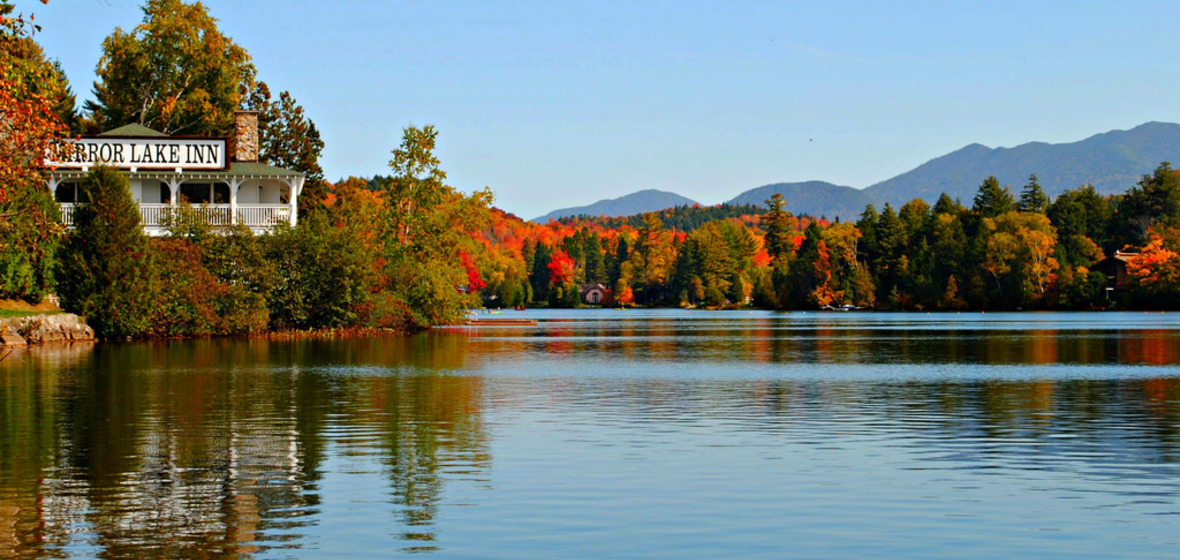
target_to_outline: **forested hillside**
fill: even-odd
[[[800,183],[780,183],[768,185],[747,191],[730,200],[728,204],[737,205],[750,204],[765,207],[765,202],[775,194],[781,194],[797,212],[832,219],[839,218],[843,220],[854,219],[862,212],[867,205],[876,202],[870,196],[860,190],[845,186],[840,186],[821,181],[809,181]]]
[[[980,177],[995,176],[1002,185],[1019,186],[1034,172],[1048,195],[1053,196],[1089,183],[1102,195],[1120,193],[1141,176],[1162,162],[1180,161],[1180,124],[1156,122],[1150,122],[1125,131],[1117,130],[1095,135],[1077,142],[1056,144],[1032,142],[1011,148],[994,148],[973,144],[930,161],[912,170],[864,189],[864,193],[880,204],[886,202],[901,204],[914,198],[933,199],[943,193],[965,201],[970,198]]]
[[[609,217],[624,217],[680,206],[690,206],[698,203],[692,200],[677,194],[653,189],[648,189],[613,199],[601,200],[588,206],[559,209],[531,220],[538,223],[545,223],[552,219],[574,216]]]
[[[682,208],[643,214],[639,220],[570,220],[542,225],[524,223],[500,213],[490,228],[477,235],[487,250],[479,260],[485,303],[508,306],[529,305],[576,306],[579,283],[602,283],[610,289],[607,305],[724,306],[752,305],[772,309],[811,309],[840,306],[922,310],[1003,309],[1071,309],[1121,307],[1173,308],[1180,304],[1180,282],[1172,281],[1180,265],[1180,175],[1165,163],[1118,195],[1104,196],[1088,185],[1049,198],[1035,174],[1015,193],[990,176],[977,185],[968,207],[943,193],[931,204],[916,198],[903,205],[868,206],[855,221],[834,222],[791,213],[786,198],[775,194],[761,213],[717,218],[690,228],[669,227],[669,221],[703,209]],[[1121,249],[1129,278],[1125,286],[1111,286],[1102,263]]]

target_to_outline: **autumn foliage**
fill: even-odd
[[[32,16],[13,15],[13,6],[0,3],[0,296],[39,300],[53,290],[53,273],[61,229],[58,223],[58,210],[45,186],[47,180],[42,158],[50,143],[66,134],[67,130],[57,110],[67,89],[59,73],[28,35],[33,31]]]
[[[220,32],[202,4],[173,0],[147,0],[142,23],[128,32],[117,30],[104,41],[94,98],[80,123],[66,79],[31,40],[31,22],[0,3],[0,296],[38,299],[57,288],[75,309],[95,313],[106,332],[121,335],[196,335],[254,332],[264,329],[363,327],[417,328],[460,321],[469,306],[576,306],[589,287],[606,292],[606,304],[721,308],[753,305],[770,309],[862,308],[919,310],[1180,307],[1180,175],[1165,162],[1122,194],[1107,197],[1084,185],[1048,199],[1033,174],[1018,197],[994,177],[983,178],[970,207],[948,197],[869,207],[853,222],[793,214],[786,199],[776,194],[762,206],[684,206],[620,218],[578,216],[536,225],[492,206],[490,189],[463,195],[448,184],[437,154],[438,132],[431,126],[407,127],[390,155],[389,175],[327,182],[317,160],[325,147],[318,130],[288,91],[273,97],[246,51]],[[77,129],[100,130],[137,122],[171,134],[224,135],[241,106],[261,111],[263,154],[276,164],[308,174],[297,228],[280,227],[259,239],[241,230],[208,231],[178,223],[167,240],[148,240],[110,228],[136,229],[130,201],[115,197],[79,207],[79,229],[94,228],[92,240],[70,235],[62,264],[55,253],[63,234],[41,159],[47,144]],[[127,190],[111,170],[96,169],[88,184],[96,192]],[[107,302],[86,295],[105,286],[133,286],[138,297],[106,293]]]

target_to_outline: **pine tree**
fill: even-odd
[[[141,228],[139,207],[132,199],[127,176],[112,168],[100,166],[92,168],[82,187],[86,201],[75,209],[75,229],[65,244],[58,292],[64,309],[85,316],[98,335],[104,337],[136,337],[148,335],[151,327],[151,303],[153,298],[150,273],[152,269],[148,241]]]
[[[989,176],[981,185],[974,199],[973,211],[985,218],[994,217],[1016,209],[1016,202],[1006,187],[1001,187],[995,176]]]
[[[785,209],[787,202],[780,192],[775,194],[765,202],[770,209],[763,217],[767,252],[773,260],[772,263],[786,261],[795,247],[791,239],[792,232],[789,221],[790,215]]]
[[[549,290],[550,278],[550,273],[549,266],[551,258],[551,250],[549,246],[539,242],[534,252],[534,256],[529,280],[532,287],[533,301],[548,301],[550,298]]]
[[[1023,189],[1016,209],[1022,212],[1044,214],[1050,203],[1049,197],[1045,194],[1041,186],[1038,182],[1036,174],[1032,174],[1029,179],[1029,183]]]

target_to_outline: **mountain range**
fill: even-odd
[[[562,217],[579,215],[617,217],[657,211],[678,206],[699,204],[693,200],[674,193],[652,189],[647,189],[618,198],[599,201],[587,206],[559,209],[532,220],[538,223],[546,223],[551,219],[557,219]]]
[[[1122,193],[1164,161],[1180,161],[1180,123],[1149,122],[1129,130],[1116,130],[1095,135],[1077,142],[1055,144],[1032,142],[1009,148],[992,148],[975,143],[931,160],[909,171],[861,189],[819,181],[771,184],[745,191],[727,202],[731,204],[761,204],[777,192],[786,197],[791,213],[855,220],[867,204],[890,203],[897,206],[915,198],[921,198],[932,204],[944,192],[970,206],[975,193],[982,181],[992,174],[1017,195],[1033,173],[1049,196],[1090,183],[1102,194]],[[585,215],[627,216],[696,202],[685,197],[664,191],[647,190],[611,200],[604,200],[588,206],[557,210],[533,220],[541,223],[564,216]]]

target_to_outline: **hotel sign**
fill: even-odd
[[[176,138],[84,137],[79,139],[60,142],[51,146],[45,158],[45,166],[53,168],[82,168],[101,164],[124,169],[146,169],[223,170],[229,168],[227,140],[223,138]]]

